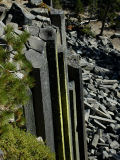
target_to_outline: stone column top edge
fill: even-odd
[[[47,26],[46,28],[40,28],[40,30],[39,37],[43,40],[45,41],[50,40],[56,40],[57,34],[56,29],[51,26]]]
[[[58,53],[64,52],[62,53],[68,53],[67,47],[66,47],[63,45],[62,45],[58,47]]]
[[[50,11],[50,14],[53,15],[65,15],[63,10],[57,9],[52,8]]]

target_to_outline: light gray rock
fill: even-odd
[[[4,36],[2,35],[6,32],[4,32],[5,25],[1,20],[0,22],[0,36]]]
[[[38,5],[42,2],[44,1],[42,0],[29,0],[29,3],[33,5]]]
[[[29,48],[33,49],[39,52],[42,52],[46,45],[46,43],[44,41],[37,37],[33,36],[32,35],[29,39]]]
[[[109,154],[105,151],[103,151],[103,159],[107,159],[109,156]]]
[[[45,64],[47,63],[43,55],[38,52],[37,52],[34,50],[31,49],[27,51],[26,50],[25,55],[26,57],[29,62],[31,62],[32,66],[35,68],[40,68]]]
[[[99,137],[99,135],[97,134],[95,134],[92,142],[92,146],[96,147],[98,143]]]
[[[0,21],[3,21],[6,16],[7,10],[7,8],[5,7],[0,6]]]
[[[114,33],[111,37],[112,39],[115,38],[120,38],[120,34],[118,33]]]
[[[36,15],[47,16],[48,18],[48,9],[44,8],[32,8],[31,11],[32,14]]]
[[[110,145],[111,148],[114,149],[118,149],[120,146],[120,145],[117,141],[113,141]]]
[[[40,29],[38,26],[30,26],[26,25],[25,27],[25,31],[26,29],[30,34],[30,35],[38,37]]]
[[[14,31],[15,29],[18,30],[18,24],[16,23],[10,22],[6,24],[12,27],[13,27]]]
[[[51,22],[50,18],[49,18],[42,16],[38,15],[37,14],[36,19],[39,20],[43,22],[48,22],[46,23],[51,24]]]

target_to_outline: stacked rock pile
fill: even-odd
[[[92,38],[93,37],[78,36],[77,31],[70,31],[67,35],[68,46],[73,49],[73,56],[79,57],[79,64],[82,68],[82,72],[84,88],[84,94],[85,116],[86,124],[88,139],[87,137],[88,146],[88,150],[89,160],[100,160],[104,159],[109,160],[120,160],[120,103],[120,52],[114,49],[112,44],[106,37]],[[78,58],[77,59],[78,62]]]

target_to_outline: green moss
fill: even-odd
[[[34,136],[21,130],[16,127],[15,128],[10,125],[8,127],[8,132],[5,132],[0,138],[0,147],[2,151],[3,149],[4,155],[4,160],[55,160],[55,156],[54,155],[47,146],[40,142],[38,142]]]

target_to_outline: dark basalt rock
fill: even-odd
[[[31,13],[26,10],[24,10],[26,9],[21,7],[23,6],[16,4],[18,3],[13,3],[13,6],[12,4],[11,8],[7,14],[7,15],[4,21],[6,24],[6,19],[7,19],[9,14],[11,14],[13,16],[11,21],[16,23],[20,26],[28,24],[31,25],[32,24],[32,20],[35,19],[35,16],[31,14]]]

